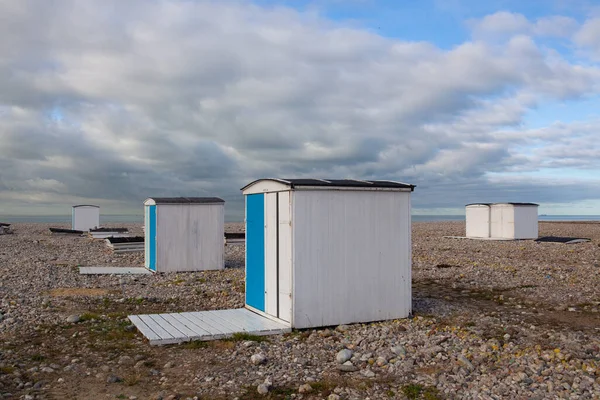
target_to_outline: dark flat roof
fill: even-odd
[[[159,198],[151,197],[150,199],[154,200],[155,204],[203,204],[222,203],[226,203],[223,199],[216,197],[172,197],[168,198],[164,197]]]
[[[414,190],[415,185],[393,181],[383,180],[364,180],[342,179],[314,179],[303,178],[299,179],[266,179],[267,180],[274,180],[293,187],[313,186],[324,187],[357,187],[364,188],[404,188]],[[254,181],[242,188],[243,190],[255,183],[265,179],[261,179]]]
[[[488,206],[493,205],[506,204],[520,206],[539,206],[539,204],[533,203],[513,202],[501,202],[497,203],[471,203],[464,206],[468,206],[475,205],[484,205]]]

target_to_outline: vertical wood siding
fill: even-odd
[[[161,272],[178,272],[223,269],[224,265],[224,206],[220,204],[202,204],[198,205],[176,204],[163,204],[157,205],[156,260],[156,271]]]
[[[84,231],[88,231],[91,229],[96,228],[100,226],[99,215],[99,208],[95,207],[76,207],[72,209],[72,229],[77,230]]]
[[[291,322],[292,308],[292,232],[291,209],[291,192],[278,192],[279,198],[278,204],[279,206],[279,283],[278,291],[279,301],[279,318],[284,321]]]
[[[473,205],[466,207],[466,237],[472,237],[485,238],[490,237],[490,206],[484,205]]]
[[[278,316],[278,261],[277,254],[278,238],[277,201],[278,193],[266,193],[265,196],[265,261],[265,312],[274,316]]]
[[[502,204],[493,204],[491,207],[491,228],[490,226],[491,237],[496,238],[503,238],[510,239],[514,238],[514,230],[515,226],[514,213],[514,208],[512,205]]]
[[[514,236],[515,239],[537,239],[539,234],[538,229],[538,208],[534,206],[515,206],[514,211],[515,215]]]
[[[293,195],[293,255],[294,259],[293,282],[293,327],[301,328],[334,325],[343,323],[364,322],[407,317],[411,311],[411,241],[410,194],[402,192],[335,191],[295,191]]]

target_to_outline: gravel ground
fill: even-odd
[[[262,398],[331,399],[463,399],[600,399],[600,223],[540,223],[540,235],[588,237],[592,242],[569,245],[528,241],[500,242],[448,239],[443,236],[464,234],[464,222],[414,223],[413,228],[413,319],[305,330],[268,338],[242,337],[226,340],[151,348],[125,317],[133,313],[195,311],[243,306],[244,280],[244,246],[226,248],[226,271],[132,276],[79,276],[77,266],[143,266],[143,253],[113,254],[102,242],[75,236],[51,235],[46,224],[13,224],[13,234],[0,235],[0,399],[194,399],[258,399]],[[142,235],[141,226],[124,224],[135,234]],[[241,224],[227,224],[227,231],[240,231]]]

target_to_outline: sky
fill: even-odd
[[[0,0],[0,215],[69,215],[71,204],[97,204],[108,214],[141,214],[143,199],[154,196],[220,196],[226,200],[226,214],[243,218],[242,186],[258,178],[341,178],[394,180],[416,184],[412,205],[416,214],[458,214],[467,203],[515,201],[541,203],[540,214],[600,214],[600,2],[587,0],[405,0],[237,0],[108,0],[89,2],[74,0]]]

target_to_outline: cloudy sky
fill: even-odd
[[[227,200],[228,215],[243,215],[240,186],[260,177],[299,177],[389,179],[417,184],[412,207],[419,213],[460,213],[465,203],[481,201],[531,201],[543,204],[540,212],[551,214],[600,214],[600,8],[585,0],[421,0],[417,1],[373,0],[205,1],[197,0],[0,0],[0,215],[69,214],[72,203],[97,203],[109,214],[141,213],[141,202],[149,196],[220,196]]]

